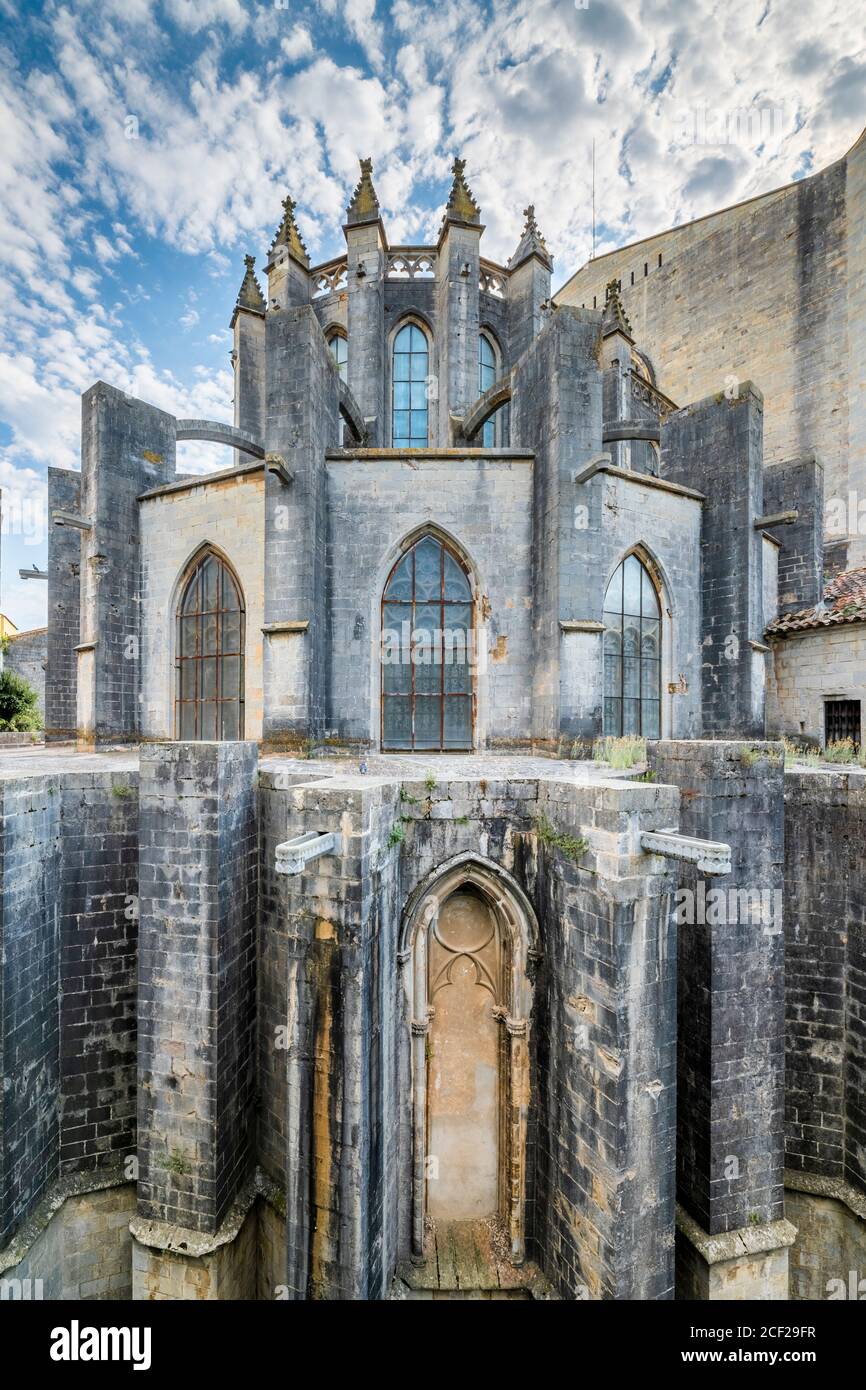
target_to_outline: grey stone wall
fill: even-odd
[[[80,602],[81,534],[76,529],[49,524],[48,541],[48,603],[47,664],[45,707],[46,740],[74,737],[77,726],[77,657],[75,649],[80,640]],[[48,468],[48,501],[49,521],[54,510],[80,512],[81,475],[64,469]]]
[[[549,303],[551,278],[550,271],[537,256],[533,255],[512,269],[507,285],[508,365],[514,365],[528,348],[543,326],[543,304]]]
[[[731,845],[731,874],[707,880],[692,864],[681,866],[681,889],[690,896],[678,899],[678,1118],[677,1151],[678,1199],[709,1236],[781,1219],[784,1130],[784,952],[782,885],[784,846],[783,769],[781,745],[691,741],[649,744],[649,763],[659,780],[681,788],[680,828],[684,833]]]
[[[235,360],[234,367],[234,424],[251,433],[259,441],[264,441],[266,410],[265,324],[265,314],[239,307],[233,320]],[[247,461],[249,457],[234,451],[235,466]]]
[[[823,469],[814,457],[796,462],[771,465],[763,471],[763,508],[765,516],[792,510],[799,513],[795,522],[782,525],[770,525],[767,529],[780,543],[778,583],[779,587],[779,613],[783,614],[817,604],[823,595],[824,518]]]
[[[56,1179],[113,1170],[135,1148],[135,1009],[137,918],[137,797],[136,774],[65,769],[53,775],[5,777],[0,784],[2,802],[0,908],[2,983],[0,994],[0,1244],[20,1228]]]
[[[701,577],[702,599],[702,637],[701,641],[703,726],[704,735],[762,737],[765,730],[766,655],[752,644],[764,642],[762,540],[752,523],[763,511],[762,400],[752,384],[740,382],[731,400],[721,393],[671,414],[662,426],[661,476],[704,493]]]
[[[61,1173],[101,1170],[117,1165],[122,1157],[134,1153],[136,1144],[136,1075],[138,923],[138,779],[137,772],[110,774],[90,773],[60,780],[62,855],[59,892],[60,1081],[62,1101],[60,1128]]]
[[[45,778],[34,777],[0,782],[0,871],[3,880],[0,895],[0,971],[3,975],[0,996],[0,1248],[35,1205],[58,1173],[60,1004],[58,988],[59,930],[60,797]]]
[[[369,444],[384,444],[386,419],[385,400],[385,367],[386,345],[384,305],[386,258],[380,224],[376,221],[346,228],[347,250],[347,382],[365,420]]]
[[[145,491],[172,480],[175,474],[176,428],[174,417],[99,381],[82,396],[82,459],[81,512],[91,524],[82,544],[81,641],[96,644],[86,663],[87,680],[78,679],[78,725],[83,735],[98,740],[134,739],[139,732],[140,632],[140,560],[138,498]]]
[[[532,556],[533,671],[532,732],[536,738],[556,740],[560,733],[576,735],[589,732],[576,709],[576,690],[560,688],[560,620],[576,616],[586,593],[584,557],[574,522],[573,475],[601,450],[602,382],[599,363],[600,315],[570,307],[551,316],[551,321],[514,368],[511,413],[511,445],[535,450]]]
[[[143,750],[141,759],[139,1036],[139,1215],[213,1234],[250,1173],[254,1157],[254,995],[257,858],[255,784],[256,746],[245,742],[155,744]]]
[[[340,443],[339,373],[312,308],[307,305],[267,315],[267,451],[280,457],[293,476],[288,487],[275,472],[267,472],[265,510],[265,614],[263,738],[299,739],[321,733],[324,719],[327,617],[326,612],[325,546],[327,529],[324,452]],[[306,631],[286,631],[285,623],[308,623]]]
[[[537,1020],[538,1170],[535,1192],[535,1244],[541,1264],[563,1296],[599,1299],[672,1299],[676,1090],[676,934],[669,909],[676,872],[657,859],[653,878],[629,854],[639,830],[676,823],[678,798],[671,787],[606,787],[578,790],[550,783],[538,804],[558,832],[578,836],[589,824],[590,854],[577,865],[556,849],[539,849],[537,896],[545,926],[542,1000]]]
[[[446,448],[452,439],[452,419],[460,420],[479,394],[478,356],[479,322],[479,274],[481,228],[446,220],[438,255],[437,301],[439,337],[438,350],[438,433],[430,443]]]
[[[795,771],[785,775],[785,920],[787,967],[786,1002],[786,1167],[792,1171],[842,1179],[866,1191],[866,909],[862,888],[863,845],[866,834],[866,774],[861,772]]]

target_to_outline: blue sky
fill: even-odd
[[[597,248],[600,252],[808,174],[842,155],[866,123],[866,35],[862,0],[728,0],[440,0],[78,0],[68,5],[0,0],[0,477],[4,510],[0,606],[22,628],[45,622],[46,585],[17,579],[19,566],[46,565],[45,468],[78,466],[80,392],[100,377],[180,415],[232,418],[228,325],[247,250],[262,264],[287,190],[298,200],[300,226],[315,262],[343,249],[342,220],[361,156],[369,156],[392,243],[434,240],[454,153],[462,155],[486,225],[485,254],[504,261],[517,243],[525,204],[533,201],[561,283],[587,258],[591,244],[591,147],[596,143]],[[225,462],[210,445],[183,445],[182,470],[202,470]]]

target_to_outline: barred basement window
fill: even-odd
[[[394,567],[383,593],[381,666],[382,680],[382,748],[393,750],[471,750],[473,738],[474,672],[474,633],[472,592],[469,578],[455,554],[432,535],[425,535],[412,546]]]
[[[633,553],[625,558],[611,578],[604,600],[604,704],[603,731],[606,736],[641,735],[650,738],[660,737],[661,657],[661,613],[656,591],[648,571]]]
[[[244,737],[244,662],[245,612],[239,585],[223,560],[213,552],[207,552],[199,560],[186,581],[177,613],[177,636],[175,722],[177,738],[185,740],[236,740]]]
[[[853,700],[826,700],[825,705],[825,745],[850,738],[855,747],[859,748],[861,743],[861,702]]]

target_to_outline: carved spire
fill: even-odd
[[[288,195],[283,201],[283,217],[270,249],[270,257],[272,262],[275,258],[279,247],[283,247],[307,268],[309,268],[309,257],[295,220],[295,208],[297,203]]]
[[[452,167],[453,181],[445,213],[445,221],[452,220],[476,224],[480,224],[480,209],[473,196],[465,178],[465,160],[455,158]]]
[[[380,214],[379,202],[372,180],[373,159],[365,158],[360,160],[361,176],[348,206],[346,216],[347,224],[354,225],[378,221]]]
[[[236,309],[244,309],[260,313],[265,313],[266,303],[256,276],[254,272],[255,258],[250,255],[245,255],[245,263],[246,271],[238,293],[236,304]]]
[[[518,247],[508,264],[511,270],[533,255],[537,256],[545,265],[548,269],[552,269],[553,261],[536,221],[534,205],[530,204],[524,211],[525,224]]]
[[[629,321],[625,313],[620,297],[621,283],[620,279],[613,279],[607,283],[602,322],[602,336],[606,337],[618,331],[632,343],[634,342]]]

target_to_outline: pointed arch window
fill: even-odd
[[[176,736],[184,740],[236,740],[244,737],[244,663],[245,611],[240,587],[228,566],[216,553],[208,551],[198,561],[185,581],[177,609],[176,682],[175,720]]]
[[[348,343],[345,334],[335,330],[327,339],[329,347],[337,365],[339,374],[343,382],[347,381]]]
[[[429,346],[427,337],[416,324],[410,323],[403,327],[394,338],[392,365],[392,446],[396,448],[427,448],[429,435],[428,398]]]
[[[483,333],[479,335],[479,394],[483,394],[495,383],[497,362],[496,351],[492,342],[487,334]],[[482,431],[482,448],[495,448],[497,411],[484,425]]]
[[[652,738],[660,737],[661,679],[661,611],[655,586],[648,571],[635,554],[631,554],[621,563],[610,580],[604,600],[604,734],[609,736],[636,735]]]
[[[382,605],[382,748],[393,750],[471,750],[473,739],[474,673],[474,628],[472,590],[468,576],[457,556],[435,536],[424,535],[404,554],[392,571],[384,590]]]

